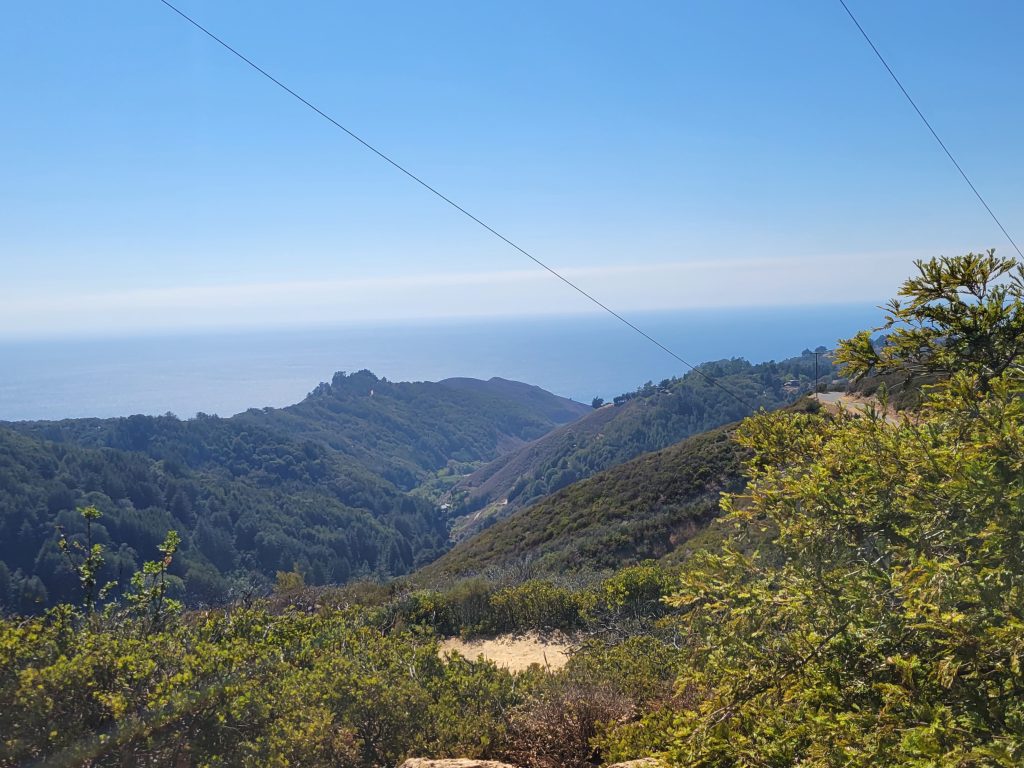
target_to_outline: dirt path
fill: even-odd
[[[836,409],[844,408],[859,414],[865,414],[869,408],[878,407],[878,402],[873,398],[865,398],[839,392],[823,392],[816,395],[817,399],[822,405]],[[899,417],[895,411],[891,410],[885,414],[885,421],[891,424],[899,424]]]
[[[551,671],[556,671],[566,664],[571,646],[568,638],[562,636],[542,637],[535,633],[530,633],[525,635],[503,635],[490,639],[463,640],[456,637],[445,639],[440,646],[440,653],[456,652],[468,659],[474,660],[481,656],[511,671],[523,671],[535,663]]]

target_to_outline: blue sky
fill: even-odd
[[[179,2],[179,6],[343,123],[532,252],[623,312],[680,307],[883,301],[907,273],[913,258],[1009,245],[942,154],[836,2],[800,0],[790,2],[534,3]],[[0,34],[0,79],[6,114],[0,125],[1,337],[20,337],[360,322],[408,318],[589,311],[583,300],[265,81],[154,0],[10,4]],[[848,2],[1011,233],[1024,241],[1023,5],[1013,2]]]

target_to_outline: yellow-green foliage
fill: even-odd
[[[579,601],[572,591],[543,580],[531,580],[519,585],[501,590],[491,598],[491,603],[497,613],[500,626],[507,628],[523,627],[540,629],[561,628],[571,628],[581,623]]]
[[[597,630],[630,624],[629,632],[650,624],[667,611],[663,599],[670,591],[675,582],[674,572],[659,565],[654,561],[646,561],[640,565],[624,568],[586,588],[570,588],[545,579],[534,579],[503,586],[478,577],[461,580],[445,590],[416,590],[393,602],[389,607],[397,624],[428,627],[442,634],[453,635],[495,634],[504,632]]]
[[[892,424],[880,411],[863,418],[852,415],[760,414],[742,425],[740,439],[752,452],[747,493],[727,500],[728,521],[742,533],[759,527],[772,533],[772,543],[761,553],[728,546],[693,556],[672,599],[683,644],[677,706],[648,715],[646,728],[626,727],[614,752],[629,753],[638,744],[658,746],[675,766],[1019,766],[1024,764],[1024,478],[1024,381],[1019,334],[1012,342],[1004,331],[1024,321],[1021,295],[989,290],[993,261],[971,256],[920,264],[922,277],[903,286],[911,311],[901,319],[917,331],[900,337],[895,348],[875,355],[888,367],[909,360],[914,373],[942,373],[920,409]],[[844,349],[846,357],[872,363],[860,337]],[[961,370],[952,371],[950,349],[973,348]]]
[[[618,617],[637,619],[660,615],[664,608],[663,599],[670,590],[673,580],[672,573],[650,560],[641,564],[622,569],[601,583],[599,597],[600,604],[606,611]]]
[[[294,594],[299,592],[306,587],[304,576],[296,566],[290,571],[276,571],[274,590],[275,594],[282,595]]]
[[[193,615],[152,633],[139,632],[141,620],[81,623],[68,607],[55,609],[43,617],[0,621],[0,766],[25,765],[46,756],[59,765],[168,765],[183,764],[267,766],[308,765],[353,766],[392,765],[409,752],[487,756],[503,739],[503,713],[522,699],[510,674],[485,663],[439,659],[435,642],[410,633],[383,634],[352,610],[310,615],[290,611],[276,616],[260,606]]]
[[[669,581],[653,566],[647,565],[578,592],[537,580],[503,588],[472,581],[447,593],[419,592],[386,605],[314,609],[303,592],[292,597],[310,610],[272,610],[280,597],[267,604],[167,617],[157,625],[146,611],[85,614],[64,605],[36,618],[0,620],[0,766],[19,766],[46,759],[55,765],[323,766],[332,768],[392,766],[409,754],[506,758],[532,768],[590,765],[605,747],[592,741],[611,721],[619,722],[671,701],[677,651],[668,640],[643,635],[618,642],[591,640],[558,674],[535,668],[515,674],[455,655],[439,657],[431,620],[458,621],[453,605],[480,604],[483,614],[465,613],[472,620],[519,631],[555,623],[610,623],[620,614],[601,601],[611,594],[613,606],[621,604],[619,585]]]

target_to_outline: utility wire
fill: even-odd
[[[993,211],[917,105],[850,9],[845,0],[838,0],[875,54],[939,145],[1004,235],[1020,256],[1024,259],[1024,254]]]
[[[350,137],[430,192],[548,272],[555,277],[685,366],[725,392],[746,407],[756,410],[757,406],[686,360],[630,321],[560,273],[496,230],[377,148],[343,125],[248,58],[194,19],[167,0],[159,0],[167,7],[249,66]]]

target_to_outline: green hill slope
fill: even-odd
[[[73,419],[51,422],[19,422],[6,424],[14,430],[54,441],[143,452],[154,458],[182,462],[193,468],[227,468],[234,473],[254,455],[248,443],[258,444],[267,440],[311,440],[345,456],[349,462],[408,491],[430,473],[453,461],[486,461],[546,433],[552,428],[589,412],[587,407],[524,384],[493,379],[470,386],[440,382],[390,382],[364,370],[353,374],[337,373],[331,383],[322,383],[300,403],[283,408],[254,408],[230,418],[202,415],[186,421],[171,417],[134,416],[111,419]]]
[[[588,406],[569,399],[556,396],[537,386],[496,377],[485,380],[461,377],[440,380],[439,384],[463,392],[470,392],[492,398],[498,398],[530,407],[537,413],[556,423],[565,423],[578,418],[590,410]]]
[[[457,518],[455,530],[463,537],[572,483],[647,452],[660,450],[685,438],[739,420],[759,407],[774,409],[792,401],[802,386],[808,386],[814,371],[814,354],[807,352],[799,357],[755,365],[739,358],[704,364],[682,378],[664,381],[658,387],[650,383],[572,423],[552,431],[541,438],[499,458],[459,481],[452,489],[453,515]],[[795,387],[786,385],[793,380],[801,383]],[[822,361],[822,372],[831,373]]]
[[[730,437],[731,427],[723,427],[685,440],[677,444],[604,471],[561,490],[535,504],[514,513],[464,542],[418,572],[417,577],[428,582],[482,572],[528,561],[534,573],[553,574],[571,570],[599,570],[666,555],[688,539],[718,514],[718,503],[721,492],[736,491],[743,487],[742,469],[743,451]]]

